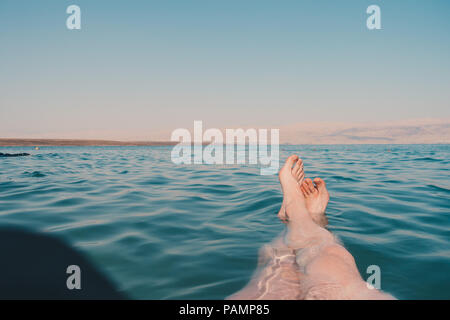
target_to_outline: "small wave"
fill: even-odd
[[[430,184],[429,184],[426,186],[436,191],[440,191],[448,194],[450,193],[450,189],[448,189],[444,187],[434,185]]]
[[[232,174],[239,176],[250,176],[255,177],[253,176],[258,176],[258,174],[254,173],[244,172],[246,171],[242,172],[238,171],[239,172],[235,172]]]
[[[240,208],[239,212],[244,212],[248,214],[249,212],[253,212],[257,210],[266,209],[275,203],[279,203],[280,199],[280,196],[276,196],[272,195],[274,196],[268,196],[264,197],[263,196],[261,200],[256,200]]]
[[[59,200],[55,202],[52,203],[52,206],[57,207],[62,207],[73,206],[78,205],[86,201],[85,199],[81,198],[66,198],[68,199]]]
[[[167,178],[162,176],[157,176],[150,178],[150,179],[138,182],[138,184],[142,186],[153,185],[162,185],[169,184],[167,183],[171,180]]]
[[[239,189],[231,185],[218,184],[212,185],[192,184],[193,185],[188,185],[184,186],[191,191],[216,195],[232,195],[240,191]]]
[[[32,177],[36,177],[37,178],[44,177],[47,175],[39,171],[35,171],[31,172],[26,171],[22,174]]]
[[[424,161],[435,162],[439,162],[443,161],[443,159],[439,159],[430,157],[422,157],[418,158],[412,159],[414,161]]]
[[[349,177],[346,177],[338,175],[334,175],[329,177],[331,178],[330,179],[340,180],[341,181],[357,182],[360,180]]]

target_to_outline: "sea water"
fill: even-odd
[[[243,287],[249,280],[256,267],[258,249],[278,235],[285,226],[275,217],[283,200],[277,176],[262,176],[257,166],[174,165],[170,158],[171,147],[43,147],[39,150],[27,147],[1,147],[0,152],[8,153],[27,152],[32,156],[15,158],[0,158],[0,225],[13,225],[59,237],[83,253],[129,297],[140,299],[222,299]],[[337,235],[355,258],[362,277],[368,279],[367,267],[378,265],[381,271],[381,288],[401,299],[450,298],[450,145],[310,145],[304,146],[282,145],[280,149],[281,161],[294,152],[303,158],[307,177],[321,177],[326,181],[331,197],[327,210],[331,231]]]

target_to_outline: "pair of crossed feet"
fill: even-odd
[[[319,226],[324,227],[329,223],[325,215],[325,211],[329,200],[329,194],[324,181],[320,178],[316,178],[312,180],[308,178],[305,179],[305,175],[303,161],[294,154],[287,159],[285,164],[279,173],[279,177],[283,190],[284,196],[282,205],[278,215],[278,216],[282,222],[286,223],[294,218],[289,216],[285,207],[291,203],[289,202],[299,201],[303,202],[312,220]]]

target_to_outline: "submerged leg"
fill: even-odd
[[[306,200],[303,191],[299,193],[291,180],[286,177],[281,182],[286,199],[286,214],[288,218],[287,232],[285,240],[287,245],[296,252],[296,261],[302,276],[300,280],[300,298],[307,299],[391,299],[394,298],[375,289],[369,289],[360,275],[353,257],[336,239],[330,232],[315,223],[306,209]]]
[[[271,243],[264,246],[260,249],[258,261],[258,266],[250,282],[241,290],[227,298],[231,300],[256,300],[260,299],[273,300],[290,300],[297,299],[301,296],[299,278],[301,277],[295,262],[296,257],[294,251],[290,249],[284,244],[283,237],[278,237]]]
[[[301,277],[295,259],[296,259],[295,252],[284,243],[285,235],[282,235],[269,244],[262,247],[259,254],[258,266],[256,271],[248,285],[238,292],[227,298],[230,299],[238,299],[242,300],[247,299],[251,300],[256,299],[298,299],[301,295],[299,278]],[[298,188],[297,192],[301,192],[297,180],[303,173],[303,165],[296,156],[290,156],[280,171],[280,181],[285,180],[288,176],[293,180],[289,180],[290,184],[294,183]],[[285,185],[283,190],[284,194],[283,203],[290,202],[291,198],[286,195],[285,189],[291,189],[292,186]],[[280,219],[288,219],[288,217],[281,216]],[[284,210],[279,213],[284,216]]]

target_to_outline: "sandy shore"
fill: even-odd
[[[0,138],[0,146],[171,146],[177,144],[176,142],[164,141],[121,141],[99,140],[66,139],[5,139]]]

